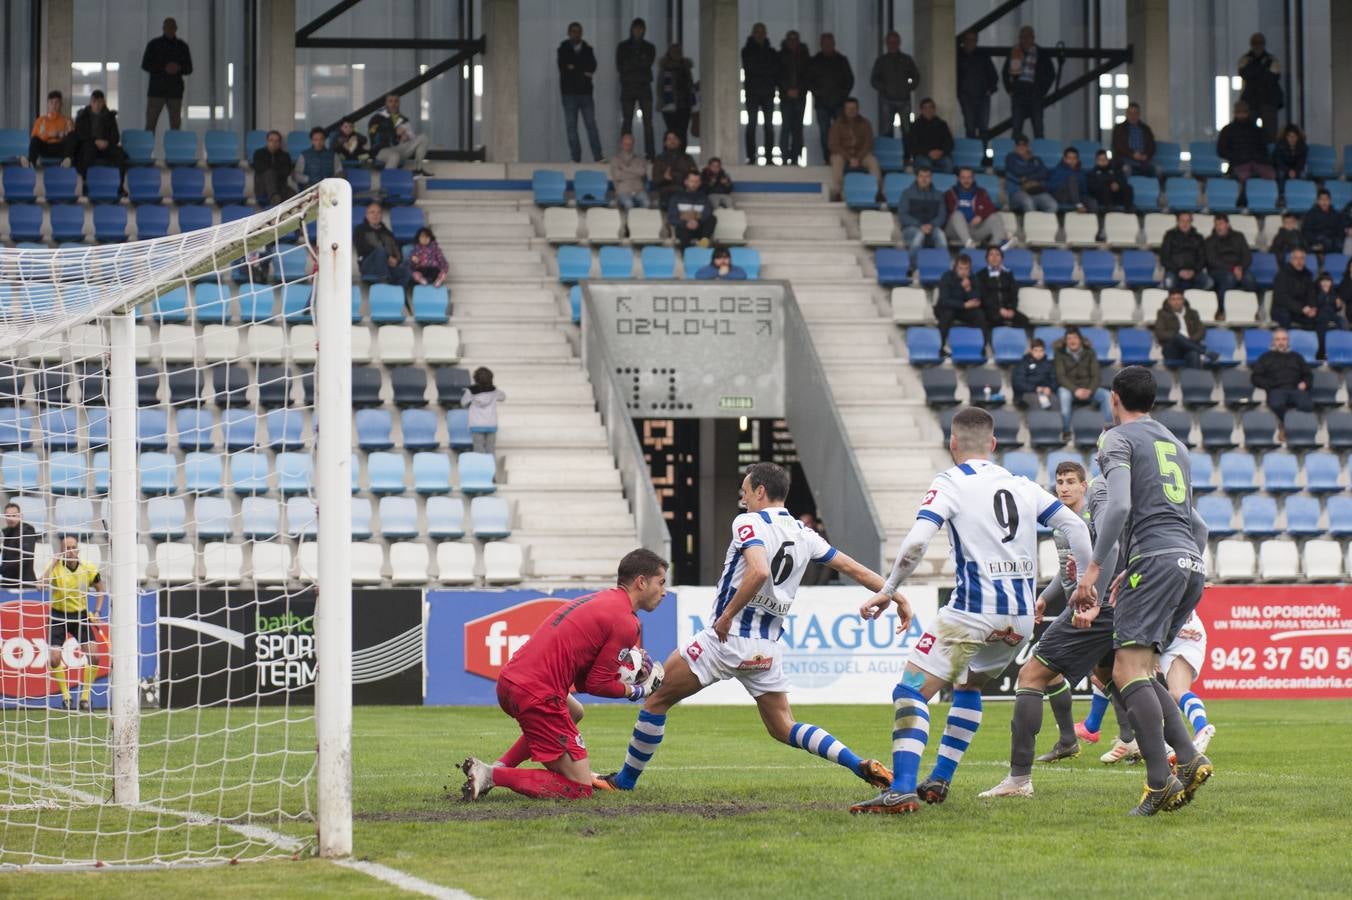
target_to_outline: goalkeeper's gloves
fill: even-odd
[[[648,678],[652,671],[653,666],[653,662],[646,649],[641,649],[642,657],[642,662],[636,674],[636,682],[645,682]]]
[[[642,700],[648,695],[643,684],[635,684],[630,687],[628,698],[631,702],[637,702]]]

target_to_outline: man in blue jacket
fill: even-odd
[[[1047,183],[1048,189],[1061,206],[1073,209],[1078,212],[1097,212],[1097,201],[1089,194],[1087,173],[1082,166],[1077,149],[1069,147],[1064,150],[1061,161],[1052,171]]]
[[[901,193],[898,214],[903,240],[914,252],[924,247],[938,248],[946,246],[943,228],[947,217],[947,209],[942,194],[934,188],[932,171],[922,167],[917,171],[915,182]]]
[[[1057,212],[1057,200],[1049,191],[1048,184],[1050,173],[1043,162],[1032,153],[1028,138],[1021,134],[1015,137],[1015,149],[1005,159],[1006,192],[1011,210],[1029,212],[1035,209],[1046,212]]]

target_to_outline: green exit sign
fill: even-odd
[[[724,396],[720,398],[718,405],[722,409],[750,409],[754,408],[754,398],[749,396]]]

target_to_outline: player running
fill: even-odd
[[[1156,380],[1144,366],[1128,366],[1114,377],[1110,401],[1115,425],[1102,439],[1098,462],[1107,487],[1107,499],[1099,517],[1093,557],[1070,600],[1078,615],[1092,619],[1101,610],[1095,585],[1120,538],[1127,565],[1113,583],[1115,653],[1112,676],[1130,716],[1147,770],[1146,787],[1132,815],[1149,815],[1178,808],[1189,801],[1214,770],[1209,759],[1196,750],[1179,709],[1156,676],[1160,652],[1173,641],[1200,601],[1204,585],[1205,568],[1194,533],[1188,453],[1172,433],[1149,415],[1156,397]],[[1177,776],[1171,770],[1166,742],[1174,748],[1178,761]]]
[[[619,653],[637,645],[641,631],[636,611],[652,612],[659,606],[665,593],[668,565],[662,558],[644,548],[627,553],[618,566],[617,587],[577,599],[550,616],[504,666],[498,678],[497,691],[501,709],[518,722],[523,734],[493,767],[472,756],[460,765],[466,777],[461,796],[468,802],[479,799],[496,785],[528,797],[574,799],[591,796],[593,778],[585,745],[575,723],[581,716],[581,705],[568,696],[573,686],[598,696],[640,700],[661,683],[652,674],[646,655],[636,683],[629,686],[619,679]],[[529,757],[546,766],[544,770],[514,767]]]
[[[97,672],[98,657],[95,628],[101,624],[106,597],[104,583],[96,565],[80,560],[78,538],[72,535],[61,537],[61,551],[38,581],[39,590],[50,588],[49,666],[60,690],[64,710],[72,709],[64,646],[69,636],[75,638],[84,656],[79,711],[91,711],[91,691]],[[95,597],[95,605],[91,616],[87,597],[92,589]]]
[[[892,774],[877,760],[862,759],[823,728],[794,720],[787,694],[789,683],[783,671],[780,635],[808,562],[817,562],[839,572],[875,592],[883,588],[883,578],[840,552],[790,514],[784,506],[791,483],[787,469],[765,461],[749,466],[739,493],[746,512],[733,519],[731,541],[720,582],[712,623],[666,660],[664,684],[646,700],[635,726],[623,768],[595,781],[597,789],[632,790],[663,739],[668,711],[677,703],[715,682],[736,678],[756,701],[763,723],[772,738],[841,765],[872,785],[886,786]],[[906,599],[889,591],[878,610],[896,602],[900,629],[908,627],[912,615]]]
[[[944,801],[954,774],[982,719],[981,685],[1004,670],[1032,633],[1036,597],[1037,523],[1064,531],[1079,571],[1087,567],[1092,547],[1085,521],[1041,487],[989,461],[995,446],[993,418],[983,408],[965,407],[953,417],[949,447],[955,466],[936,476],[919,509],[916,524],[904,540],[884,589],[860,610],[867,618],[881,613],[900,584],[913,572],[939,528],[948,525],[956,571],[956,586],[948,604],[940,609],[934,626],[914,645],[901,681],[894,690],[893,781],[877,797],[850,807],[851,813],[893,814],[916,812],[922,798],[933,804]],[[953,701],[931,777],[917,788],[918,769],[929,735],[928,700],[944,686],[954,687]]]

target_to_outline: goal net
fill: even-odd
[[[350,541],[351,425],[350,389],[351,197],[347,182],[331,179],[263,213],[167,237],[113,244],[0,248],[0,495],[6,505],[0,612],[0,866],[157,865],[350,852],[350,580],[345,561]]]

